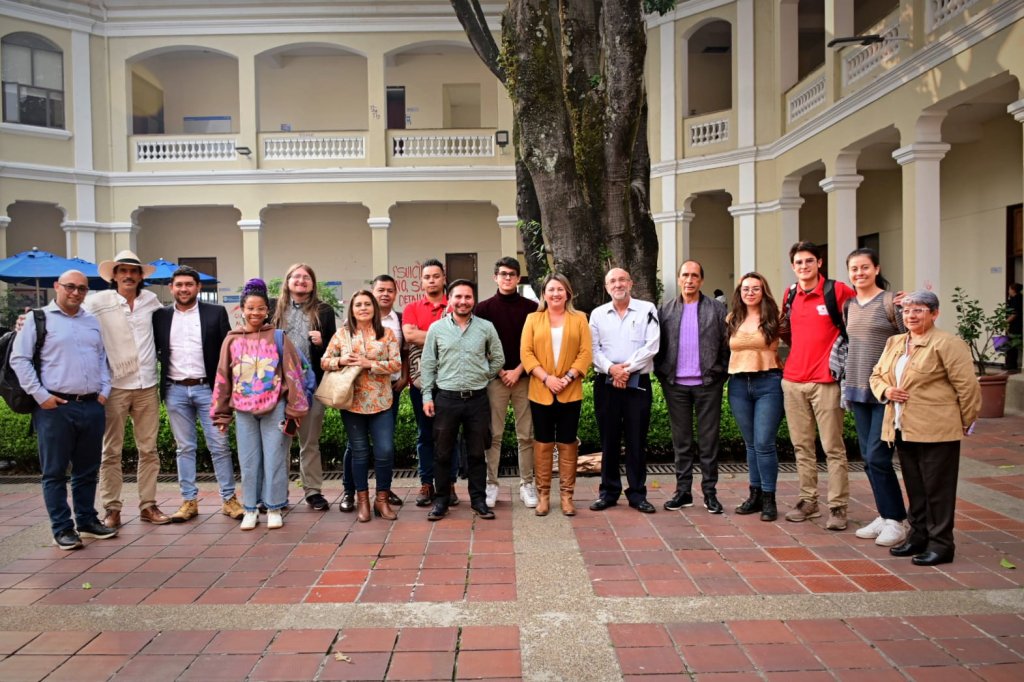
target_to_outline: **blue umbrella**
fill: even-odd
[[[40,288],[53,286],[61,274],[71,269],[82,270],[87,277],[97,275],[96,266],[81,259],[67,259],[33,247],[32,251],[26,251],[0,261],[0,281],[11,283],[34,283],[36,290],[37,305],[40,305]],[[91,268],[90,274],[85,268]]]
[[[180,265],[162,259],[158,259],[148,264],[157,267],[153,275],[146,279],[146,282],[152,285],[167,285],[171,283],[173,273]],[[218,283],[217,278],[201,273],[199,273],[201,283]]]

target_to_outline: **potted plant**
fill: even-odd
[[[1009,306],[1005,303],[999,304],[991,315],[987,316],[977,299],[969,298],[963,287],[956,287],[953,299],[957,314],[957,335],[967,343],[974,361],[982,393],[982,407],[979,416],[983,418],[1001,418],[1004,414],[1006,387],[1008,375],[1004,372],[993,375],[988,375],[988,364],[1005,353],[1007,349],[1013,346],[1020,347],[1020,336],[1015,336],[997,344],[993,343],[994,339],[1006,336],[1008,327],[1007,318],[1011,314]]]

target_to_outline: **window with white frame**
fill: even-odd
[[[64,100],[63,52],[52,42],[36,34],[20,32],[6,35],[0,41],[0,64],[2,64],[3,120],[10,123],[61,129],[65,128]]]

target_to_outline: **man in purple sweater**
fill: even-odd
[[[528,397],[529,377],[524,371],[520,355],[521,336],[528,315],[537,311],[537,303],[522,296],[517,292],[520,275],[520,262],[513,257],[503,257],[495,264],[494,280],[499,290],[495,295],[479,303],[475,311],[476,316],[491,322],[497,331],[505,358],[504,366],[495,379],[488,385],[487,390],[491,413],[492,443],[486,454],[487,468],[486,502],[488,507],[494,507],[499,491],[497,475],[501,451],[501,445],[509,403],[513,406],[518,444],[520,479],[520,497],[527,507],[536,507],[538,499],[534,484],[533,427]]]

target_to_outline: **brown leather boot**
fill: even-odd
[[[371,520],[371,510],[368,491],[356,491],[357,519],[360,522],[367,522]]]
[[[535,511],[536,516],[544,516],[548,515],[553,462],[552,462],[554,443],[541,443],[534,440],[534,461],[535,483],[537,491],[538,501]]]
[[[573,497],[576,478],[578,450],[578,441],[570,444],[558,443],[559,459],[559,475],[561,506],[563,514],[567,516],[574,516],[576,512],[573,502]]]
[[[395,520],[397,516],[390,506],[390,502],[389,498],[391,494],[390,491],[377,491],[373,506],[373,514],[386,520]]]
[[[121,525],[121,521],[120,517],[121,513],[119,510],[108,509],[102,521],[103,525],[109,528],[119,528]]]

